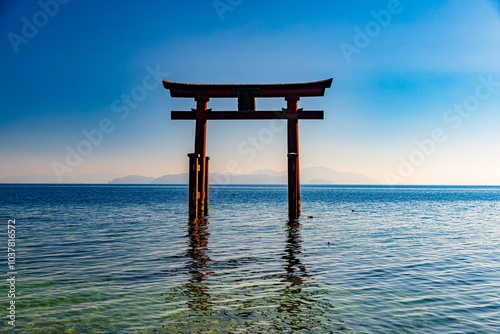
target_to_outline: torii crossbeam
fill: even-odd
[[[325,89],[331,87],[332,79],[305,83],[279,84],[194,84],[163,81],[164,88],[170,90],[171,97],[194,98],[198,107],[189,111],[171,111],[171,120],[196,120],[195,144],[194,153],[189,154],[189,207],[190,216],[206,216],[208,212],[208,158],[206,154],[206,128],[207,120],[251,120],[274,119],[287,119],[288,145],[288,181],[289,215],[291,219],[296,219],[300,214],[300,185],[299,164],[298,119],[323,119],[324,111],[306,111],[298,108],[298,101],[303,97],[324,96]],[[255,111],[255,98],[278,98],[283,97],[287,102],[287,107],[279,111]],[[210,98],[238,98],[238,111],[213,111],[207,108],[207,104]]]

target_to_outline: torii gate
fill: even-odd
[[[189,160],[189,210],[190,216],[208,216],[208,163],[209,157],[206,156],[206,126],[207,120],[240,120],[287,119],[288,145],[288,185],[289,215],[291,219],[296,219],[300,214],[300,193],[298,119],[324,119],[324,111],[306,111],[298,108],[298,102],[301,97],[324,96],[325,88],[330,88],[333,79],[314,82],[286,84],[194,84],[163,81],[164,88],[170,90],[171,97],[194,98],[197,104],[197,108],[190,111],[171,111],[171,120],[196,120],[195,144],[194,153],[188,154]],[[255,111],[255,98],[278,98],[283,97],[287,102],[287,108],[280,111]],[[211,98],[238,98],[238,111],[213,111],[207,108],[207,103]]]

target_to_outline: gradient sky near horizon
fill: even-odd
[[[194,150],[194,121],[170,121],[170,110],[188,110],[196,106],[192,99],[174,99],[149,73],[155,70],[165,80],[199,83],[279,83],[316,81],[333,77],[334,83],[323,97],[301,99],[299,108],[325,110],[325,120],[306,120],[299,122],[301,167],[324,166],[340,171],[358,172],[385,183],[396,176],[400,184],[461,184],[500,185],[500,1],[485,0],[421,1],[401,0],[386,25],[377,23],[374,13],[386,12],[395,1],[228,1],[169,1],[133,2],[71,1],[58,5],[57,14],[52,0],[33,1],[3,1],[0,5],[0,109],[0,177],[54,173],[54,162],[70,167],[64,177],[99,172],[113,172],[124,175],[158,176],[187,171],[187,154]],[[280,171],[286,169],[286,133],[279,124],[268,121],[208,121],[207,153],[211,158],[211,171],[228,171],[228,165],[236,165],[244,173],[267,168]],[[81,161],[70,166],[66,162],[68,147],[75,150],[86,138],[83,132],[98,128],[103,119],[111,119],[112,127]],[[257,109],[279,109],[287,105],[279,99],[257,99]],[[211,100],[208,108],[227,110],[236,108],[236,100]],[[355,46],[358,50],[347,58],[341,46]],[[52,16],[40,14],[44,6],[39,3],[51,4]],[[360,43],[359,32],[367,30],[371,36]],[[23,26],[35,22],[36,33]],[[432,139],[435,132],[440,132],[438,142]],[[462,114],[453,111],[465,104]],[[121,98],[130,95],[129,106]],[[418,147],[418,141],[428,144],[423,149]]]

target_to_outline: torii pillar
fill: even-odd
[[[208,163],[206,155],[206,132],[207,120],[206,116],[208,97],[203,97],[201,98],[196,98],[197,105],[196,112],[195,148],[195,154],[198,154],[199,158],[198,165],[199,165],[198,178],[198,184],[197,191],[199,194],[197,205],[197,210],[201,215],[206,216],[208,213],[208,200],[205,199],[205,195],[208,194]]]
[[[299,157],[298,120],[298,103],[299,97],[286,97],[287,105],[287,143],[288,155],[287,153],[288,161],[288,190],[289,212],[289,217],[298,217],[301,211],[300,198],[300,180]]]
[[[206,155],[206,132],[207,120],[242,120],[287,119],[288,172],[289,212],[290,219],[298,219],[301,209],[300,194],[299,156],[298,119],[323,119],[324,111],[305,111],[298,108],[298,102],[301,97],[323,96],[326,88],[330,88],[333,78],[324,81],[290,84],[239,84],[235,85],[225,84],[193,84],[163,81],[164,88],[169,89],[172,97],[194,98],[196,102],[196,108],[189,112],[181,111],[172,111],[171,118],[177,120],[196,120],[194,153],[189,154],[189,208],[190,216],[208,216],[208,163],[209,159]],[[280,96],[286,100],[288,106],[280,111],[255,111],[255,98],[275,98]],[[210,98],[238,98],[238,111],[220,111],[214,112],[206,107]]]

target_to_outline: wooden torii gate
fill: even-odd
[[[190,216],[208,216],[208,167],[209,159],[206,155],[206,128],[207,120],[252,120],[275,119],[287,119],[288,147],[288,185],[289,215],[291,219],[297,219],[301,212],[300,200],[299,149],[298,128],[298,119],[324,119],[324,111],[308,111],[298,108],[298,102],[301,97],[324,96],[325,88],[330,88],[333,78],[329,79],[315,82],[286,84],[194,84],[163,81],[164,88],[170,90],[171,97],[194,98],[196,102],[196,108],[189,111],[171,111],[171,120],[196,120],[195,142],[194,153],[188,154],[189,160],[189,210]],[[284,98],[287,102],[287,107],[279,111],[255,111],[255,98],[280,98]],[[207,108],[207,104],[210,98],[238,98],[238,111],[213,111]]]

